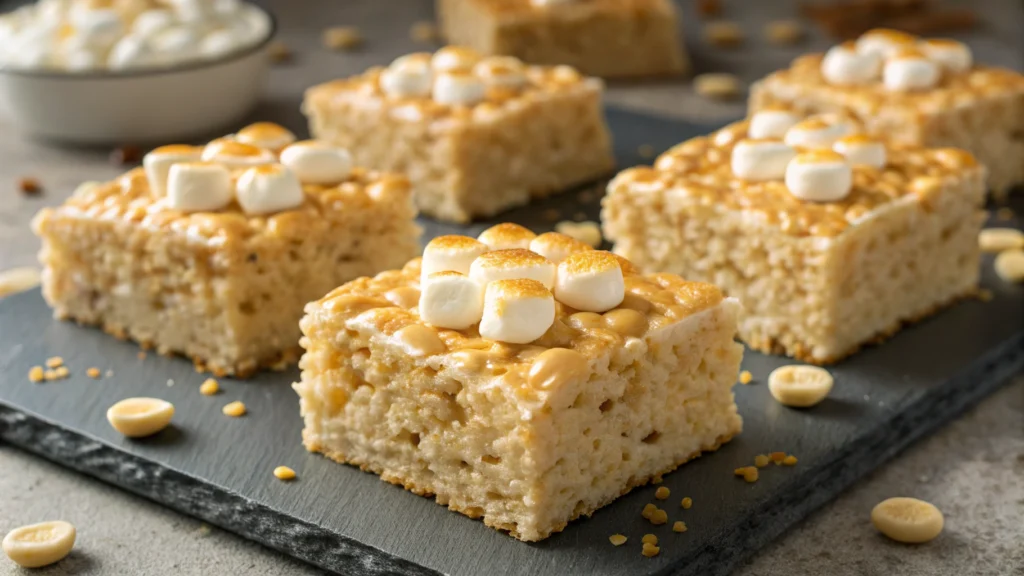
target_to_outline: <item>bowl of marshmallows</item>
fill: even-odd
[[[240,0],[41,0],[0,16],[0,111],[21,131],[40,138],[78,144],[143,143],[184,139],[211,132],[241,120],[258,102],[269,62],[265,51],[275,30],[274,19],[263,9]]]

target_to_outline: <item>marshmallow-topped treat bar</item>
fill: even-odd
[[[574,66],[584,73],[601,77],[632,77],[682,74],[688,67],[687,57],[679,39],[677,10],[672,0],[437,0],[436,4],[444,35],[449,42],[469,46],[486,54],[515,56],[533,64]]]
[[[526,541],[541,540],[640,485],[729,440],[742,429],[731,389],[737,377],[743,348],[734,341],[739,305],[712,285],[687,281],[670,274],[641,275],[627,260],[553,232],[537,236],[516,225],[504,223],[478,237],[439,236],[402,269],[354,280],[306,307],[300,381],[295,385],[305,423],[303,438],[308,449],[373,472],[416,493],[435,496],[437,502]]]
[[[957,147],[971,152],[988,171],[990,188],[1000,195],[1015,185],[1024,184],[1024,75],[1018,72],[975,64],[970,49],[960,42],[941,39],[921,39],[898,31],[878,29],[866,33],[856,40],[835,46],[824,54],[811,54],[796,59],[790,68],[774,73],[752,86],[750,112],[783,105],[802,113],[846,113],[859,120],[869,133],[884,136],[897,143],[933,147]]]
[[[419,233],[407,178],[354,167],[348,151],[319,141],[296,142],[292,134],[277,124],[258,123],[202,146],[174,145],[159,147],[145,156],[143,165],[108,183],[83,183],[61,207],[42,209],[33,222],[35,232],[42,238],[43,293],[57,317],[100,326],[118,338],[130,338],[164,353],[180,353],[217,374],[248,375],[261,366],[282,366],[297,360],[302,307],[345,281],[400,265],[417,252]]]
[[[425,213],[443,220],[465,222],[475,217],[488,216],[600,177],[613,169],[610,142],[601,107],[602,82],[584,77],[568,66],[544,67],[527,65],[512,57],[482,57],[470,48],[446,47],[433,54],[417,53],[398,58],[386,68],[373,68],[358,76],[317,86],[307,91],[304,106],[314,135],[350,150],[358,164],[407,174],[412,182],[417,206]]]
[[[665,271],[716,284],[745,306],[738,333],[750,347],[768,353],[783,353],[816,365],[836,362],[865,344],[894,334],[904,323],[919,319],[976,290],[979,271],[977,236],[981,226],[985,170],[969,152],[951,148],[930,149],[887,142],[863,135],[857,122],[838,115],[803,117],[782,109],[765,109],[720,131],[679,144],[659,157],[654,166],[626,169],[611,182],[603,206],[604,236],[615,243],[615,252],[635,262],[641,269]]]

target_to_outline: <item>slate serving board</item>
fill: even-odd
[[[0,439],[326,569],[345,574],[724,575],[741,560],[915,440],[985,397],[1024,366],[1024,287],[1004,284],[991,272],[991,258],[985,259],[982,283],[994,293],[992,302],[964,301],[831,369],[837,381],[832,394],[823,404],[806,411],[784,408],[771,399],[764,381],[771,370],[790,361],[748,352],[743,365],[756,376],[753,385],[736,385],[736,398],[745,421],[743,434],[713,454],[706,455],[664,478],[672,496],[660,505],[669,512],[670,524],[654,528],[639,515],[645,503],[653,502],[653,486],[638,489],[541,543],[525,544],[367,474],[308,453],[301,446],[297,397],[289,386],[298,371],[261,374],[249,381],[221,380],[223,392],[211,398],[198,394],[203,379],[186,360],[152,355],[140,360],[136,345],[115,340],[97,330],[52,320],[38,290],[0,300]],[[620,168],[645,162],[636,151],[644,143],[659,151],[711,128],[611,109],[609,113]],[[172,402],[177,410],[172,427],[149,439],[126,440],[107,425],[104,412],[113,403],[128,396],[156,396]],[[597,219],[599,183],[512,211],[500,219],[524,223],[539,232],[554,225],[544,214],[552,207],[565,216]],[[755,454],[782,450],[799,456],[798,466],[765,468],[758,483],[748,484],[732,475],[735,468],[752,464]],[[55,355],[62,356],[73,374],[68,380],[38,385],[27,382],[28,369]],[[456,231],[476,234],[491,222],[459,227],[423,220],[426,237]],[[653,532],[661,538],[661,554],[651,560],[640,555],[640,537]],[[240,420],[221,415],[221,406],[238,398],[250,412]],[[278,464],[296,469],[299,480],[283,484],[270,474]],[[89,379],[84,371],[93,365],[113,374],[98,380]],[[627,545],[613,548],[607,540],[615,532],[629,536]],[[671,533],[670,523],[678,518],[689,525],[686,534]],[[690,511],[678,507],[683,495],[694,499]],[[280,119],[302,133],[295,120]]]

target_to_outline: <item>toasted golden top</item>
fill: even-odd
[[[256,122],[245,127],[237,132],[236,137],[242,140],[266,140],[293,136],[291,132],[282,126],[271,122]]]
[[[174,156],[189,155],[197,155],[201,154],[203,150],[203,146],[195,146],[180,144],[173,144],[158,147],[151,151],[149,154]]]
[[[474,264],[478,266],[482,269],[502,269],[551,264],[551,262],[542,256],[527,249],[507,249],[488,252],[478,257]]]
[[[619,257],[607,251],[593,250],[574,253],[568,256],[559,266],[559,270],[572,274],[581,274],[601,272],[620,267],[619,261]]]
[[[497,280],[488,283],[486,289],[488,297],[497,297],[509,299],[541,298],[548,299],[553,298],[552,292],[540,282],[536,280],[524,278],[519,278],[515,279]]]
[[[427,245],[424,250],[448,252],[457,252],[481,250],[487,248],[480,242],[470,237],[461,235],[446,235],[433,238]]]
[[[846,161],[843,155],[831,150],[825,149],[813,149],[804,151],[797,155],[792,161],[801,164],[837,163],[842,163]]]
[[[552,6],[539,6],[532,0],[473,0],[483,9],[497,14],[512,15],[519,15],[542,14],[546,11],[565,12],[576,14],[607,13],[619,14],[623,13],[641,16],[650,13],[668,14],[672,11],[671,0],[578,0]]]

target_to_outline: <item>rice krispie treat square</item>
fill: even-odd
[[[602,77],[631,77],[677,75],[686,72],[689,67],[687,57],[680,39],[677,11],[672,0],[437,0],[436,6],[444,35],[448,42],[471,47],[485,54],[514,56],[530,63],[550,65],[571,65],[586,74]]]
[[[860,346],[895,334],[904,323],[918,320],[977,290],[980,257],[977,238],[983,219],[985,169],[966,151],[949,148],[932,149],[887,143],[858,134],[855,122],[834,115],[803,119],[783,110],[767,110],[710,135],[684,142],[659,157],[654,166],[628,169],[611,181],[603,205],[604,236],[615,243],[615,252],[635,262],[641,269],[665,271],[716,284],[745,306],[738,334],[752,348],[763,352],[784,354],[815,364],[833,363],[856,351]]]
[[[802,113],[845,113],[857,118],[869,133],[883,135],[894,142],[929,147],[957,147],[971,152],[988,171],[990,188],[1000,197],[1016,185],[1024,184],[1024,75],[1018,72],[974,64],[970,49],[960,42],[940,39],[922,39],[900,32],[880,29],[867,32],[856,40],[834,47],[825,54],[812,54],[797,58],[789,69],[775,72],[752,86],[749,107],[752,112],[768,107],[784,105]]]
[[[399,265],[418,252],[419,229],[416,224],[408,179],[352,166],[347,151],[315,141],[293,143],[295,137],[278,125],[262,123],[202,146],[171,145],[158,148],[146,155],[143,166],[107,183],[85,183],[60,207],[43,209],[34,219],[34,230],[42,238],[43,294],[57,317],[100,326],[118,338],[129,338],[163,353],[179,353],[191,358],[200,367],[221,374],[248,375],[261,366],[284,366],[298,359],[299,323],[305,303],[318,299],[340,283]]]
[[[401,57],[386,68],[372,68],[362,75],[317,86],[307,91],[304,108],[315,136],[351,150],[357,163],[377,169],[406,173],[413,183],[416,202],[422,212],[443,220],[465,222],[475,217],[486,217],[573,186],[591,181],[613,170],[610,138],[601,108],[602,82],[584,77],[570,67],[527,66],[512,57],[481,58],[474,50],[447,46],[433,55],[422,53]]]
[[[524,229],[508,224],[477,240],[462,236],[440,236],[404,268],[353,281],[308,305],[302,327],[301,381],[295,384],[305,422],[303,437],[306,448],[374,473],[405,488],[526,541],[539,541],[639,486],[724,443],[741,431],[733,393],[743,349],[734,339],[739,305],[712,285],[687,281],[670,274],[640,275],[628,261],[554,232],[535,237]]]

